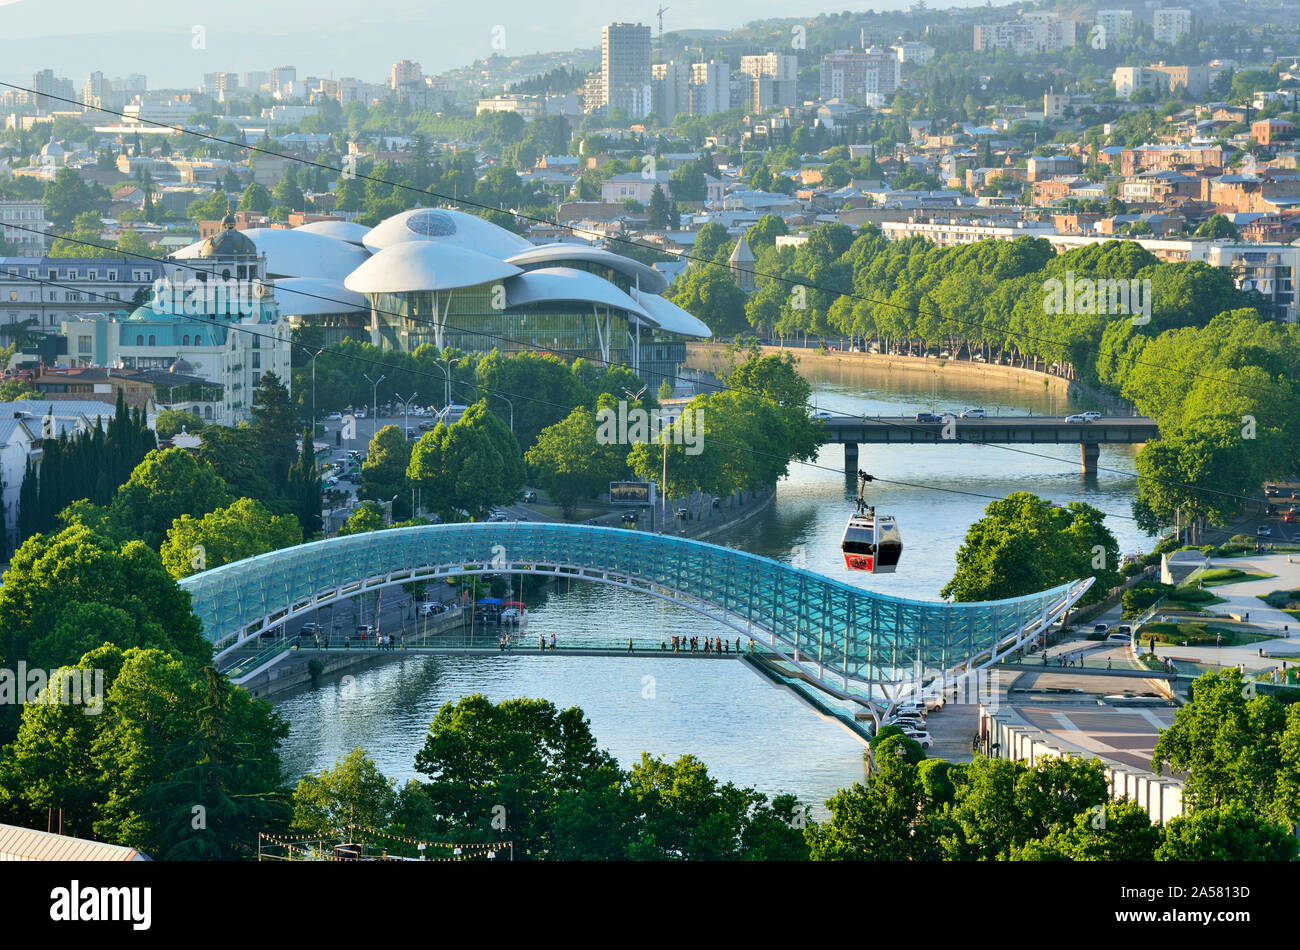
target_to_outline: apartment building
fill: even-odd
[[[45,233],[31,233],[48,231],[52,224],[45,220],[45,203],[38,199],[12,199],[0,198],[0,236],[8,245],[16,246],[19,256],[40,258],[45,254],[46,238]]]
[[[772,108],[783,108],[794,107],[797,99],[798,56],[770,52],[760,55],[741,56],[740,73],[747,77],[748,90],[748,109],[753,112],[765,112]]]
[[[1171,45],[1178,43],[1181,38],[1191,32],[1192,18],[1190,10],[1186,9],[1159,9],[1153,13],[1153,27],[1154,37],[1157,42],[1167,43]]]
[[[1022,55],[1072,48],[1075,44],[1075,25],[1073,20],[1064,19],[1048,13],[1031,13],[1022,15],[1018,20],[976,26],[974,33],[974,50],[987,52],[1002,49]]]
[[[875,107],[883,106],[892,98],[901,81],[901,63],[894,51],[878,48],[861,50],[839,50],[826,55],[821,64],[819,96],[823,100],[838,99]]]

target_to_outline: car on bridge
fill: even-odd
[[[1103,414],[1098,411],[1087,411],[1082,414],[1087,422],[1097,422],[1102,418]]]
[[[810,418],[819,421],[828,421],[833,418],[830,412],[823,410],[816,410],[810,413]]]
[[[938,423],[942,421],[941,417],[931,412],[918,412],[915,417],[915,421],[919,423]]]
[[[1065,419],[1066,424],[1089,424],[1091,420],[1083,413],[1069,415]]]
[[[973,407],[969,407],[960,412],[960,418],[965,419],[983,419],[987,418],[987,411],[983,408]]]

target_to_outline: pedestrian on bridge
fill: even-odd
[[[627,643],[628,641],[627,652],[633,652],[633,641],[631,637],[629,637]]]
[[[544,652],[546,648],[545,635],[539,634],[539,651]]]
[[[552,632],[549,639],[549,646],[551,651],[554,651],[556,648],[556,636],[554,632]]]

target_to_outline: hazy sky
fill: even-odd
[[[121,5],[97,0],[0,0],[0,35],[5,41],[5,57],[0,62],[0,78],[29,84],[33,71],[47,67],[80,83],[95,68],[110,76],[134,72],[148,75],[150,87],[197,86],[205,72],[296,66],[300,75],[353,76],[374,82],[386,77],[391,62],[404,58],[419,61],[430,74],[461,66],[492,53],[493,27],[504,26],[505,55],[598,46],[602,24],[622,20],[656,25],[657,2],[628,3],[621,0],[567,0],[545,3],[534,0],[487,0],[478,4],[457,0],[229,0],[207,5],[178,4],[173,0],[133,0]],[[730,29],[756,19],[813,15],[825,9],[845,8],[828,0],[666,0],[665,29],[711,28]],[[909,0],[873,0],[874,9],[902,9]],[[195,27],[203,28],[204,48],[195,49]],[[943,6],[966,6],[968,0],[952,0]]]

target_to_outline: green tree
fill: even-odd
[[[467,841],[513,840],[517,857],[546,857],[557,844],[549,821],[562,797],[579,794],[594,776],[610,776],[616,768],[613,758],[597,747],[590,725],[580,709],[560,710],[546,700],[514,699],[494,704],[479,693],[442,706],[431,724],[425,743],[415,758],[415,769],[427,777],[425,787],[438,829]]]
[[[1296,861],[1296,839],[1288,828],[1264,818],[1242,803],[1231,803],[1219,807],[1199,808],[1187,815],[1173,817],[1166,826],[1164,839],[1153,855],[1157,861],[1203,862],[1210,861]]]
[[[322,528],[321,477],[315,461],[315,450],[310,430],[305,428],[301,434],[299,457],[289,471],[288,499],[290,511],[297,517],[305,540],[320,535]]]
[[[260,214],[265,214],[270,210],[272,203],[271,196],[265,186],[252,181],[243,192],[237,206],[237,211],[250,212]]]
[[[607,491],[610,482],[619,479],[627,470],[627,446],[608,441],[602,442],[598,437],[597,415],[585,407],[579,406],[566,418],[543,430],[537,441],[524,456],[533,477],[533,483],[543,488],[561,506],[570,518],[577,502]],[[616,414],[612,398],[604,397],[603,413]]]
[[[385,527],[385,521],[383,509],[376,501],[366,501],[357,507],[346,523],[339,529],[338,534],[342,536],[381,530]]]
[[[1300,785],[1300,762],[1293,754],[1300,745],[1300,706],[1283,706],[1270,696],[1256,695],[1252,685],[1235,668],[1203,673],[1192,685],[1190,702],[1178,708],[1173,724],[1161,733],[1153,751],[1152,770],[1188,773],[1184,786],[1184,802],[1192,812],[1240,804],[1273,821],[1292,827],[1300,820],[1300,801],[1294,793]]]
[[[525,480],[525,469],[518,443],[503,423],[480,401],[468,409],[460,420],[449,427],[441,423],[421,438],[413,450],[408,473],[410,482],[420,487],[425,498],[432,499],[435,509],[444,521],[453,521],[465,515],[477,519],[483,519],[493,507],[509,504],[516,500]]]
[[[372,438],[369,444],[366,458],[362,465],[359,497],[385,503],[393,501],[393,520],[400,521],[412,516],[410,486],[407,480],[407,471],[411,463],[412,445],[397,425],[388,425],[379,430]]]
[[[201,517],[229,502],[225,484],[212,468],[180,448],[149,453],[120,488],[109,506],[109,519],[118,537],[140,539],[153,548],[158,549],[173,521],[185,515]]]
[[[295,515],[275,516],[255,499],[242,498],[225,507],[216,509],[198,518],[184,514],[173,523],[161,548],[161,558],[168,572],[177,579],[238,560],[302,543],[302,532]]]
[[[647,227],[652,230],[660,230],[669,227],[668,212],[668,203],[661,186],[657,182],[652,191],[648,207],[647,222]]]
[[[321,838],[343,837],[352,841],[365,841],[371,839],[375,831],[385,829],[397,804],[396,780],[385,776],[361,748],[356,748],[341,759],[336,759],[335,767],[302,777],[293,795],[293,827]]]
[[[288,389],[275,372],[266,372],[260,379],[253,396],[250,412],[254,422],[254,432],[264,465],[267,479],[277,491],[282,491],[287,484],[288,471],[298,453],[296,442],[298,424],[296,411],[290,398]]]
[[[1086,503],[1073,502],[1063,508],[1025,492],[1016,492],[987,505],[984,517],[972,524],[957,555],[957,571],[941,593],[958,601],[994,600],[1034,593],[1091,575],[1098,577],[1084,600],[1097,600],[1120,581],[1118,543],[1103,523],[1104,514]]]
[[[155,429],[159,439],[169,439],[178,434],[184,429],[188,434],[196,434],[204,428],[205,424],[201,417],[191,411],[177,410],[161,410],[157,416]],[[4,392],[0,387],[0,396]]]

